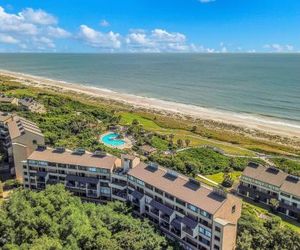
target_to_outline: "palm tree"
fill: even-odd
[[[279,207],[279,200],[275,199],[276,198],[271,198],[269,203],[273,212],[276,212],[278,207]]]
[[[177,141],[177,145],[180,149],[183,145],[183,143],[182,139],[178,139]]]
[[[190,140],[189,139],[185,139],[186,148],[187,147],[188,147],[190,143]]]
[[[3,196],[3,184],[0,180],[0,198],[4,197]]]

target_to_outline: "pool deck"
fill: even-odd
[[[115,146],[108,144],[104,143],[102,139],[105,136],[109,134],[115,133],[117,133],[113,131],[109,131],[105,133],[100,136],[100,142],[107,146],[111,148],[122,149],[128,149],[132,147],[132,143],[131,140],[126,137],[125,136],[122,140],[126,141],[125,142],[124,144],[119,146]]]

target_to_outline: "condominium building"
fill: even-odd
[[[45,145],[44,136],[39,129],[36,124],[16,115],[2,112],[0,112],[0,142],[6,154],[9,163],[11,163],[11,172],[16,175],[16,178],[22,182],[23,178],[22,161],[26,160],[29,155],[36,149],[37,145]]]
[[[295,176],[290,175],[276,168],[272,167],[266,167],[255,163],[251,163],[245,169],[242,174],[240,178],[240,183],[237,189],[239,194],[247,197],[259,202],[269,205],[271,205],[270,203],[271,199],[275,199],[279,201],[279,204],[277,208],[276,207],[277,211],[285,215],[294,219],[300,219],[300,178]]]
[[[39,147],[23,162],[24,180],[25,187],[33,189],[43,189],[48,185],[61,182],[70,191],[86,200],[97,202],[104,202],[112,200],[117,200],[130,203],[133,207],[134,212],[141,217],[146,217],[156,225],[165,234],[172,239],[176,240],[187,249],[223,249],[230,250],[235,248],[237,222],[241,212],[241,203],[239,199],[218,189],[213,189],[198,182],[154,164],[144,164],[138,157],[122,154],[121,159],[101,152],[90,153],[80,149],[72,151],[62,148],[52,149],[44,147]]]

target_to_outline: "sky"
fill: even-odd
[[[278,52],[285,53],[300,52],[300,0],[294,0],[154,0],[32,0],[0,0],[0,52],[54,52],[77,53],[98,53],[107,52],[111,53],[136,52],[154,53],[173,52],[210,53],[245,52]]]

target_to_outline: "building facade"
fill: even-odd
[[[63,148],[52,149],[44,147],[39,147],[29,156],[27,160],[22,162],[24,179],[24,187],[40,190],[51,184],[62,183],[70,191],[86,200],[102,203],[113,200],[117,200],[130,203],[138,216],[147,218],[159,228],[166,236],[179,242],[187,249],[234,249],[236,237],[237,221],[241,213],[241,203],[239,199],[220,190],[207,187],[197,181],[188,178],[154,164],[149,165],[142,162],[136,156],[124,155],[119,158],[100,152],[89,153],[81,149],[70,151]]]
[[[13,114],[6,113],[0,112],[0,142],[3,149],[6,154],[7,159],[11,166],[11,173],[16,175],[16,177],[19,181],[23,181],[23,176],[22,161],[26,160],[29,155],[35,150],[38,145],[44,145],[45,143],[44,136],[36,124],[23,118]]]
[[[293,219],[300,219],[300,181],[299,177],[293,176],[273,167],[267,167],[254,163],[250,163],[243,172],[240,178],[240,182],[237,191],[241,195],[270,206],[274,206],[271,200],[274,199],[278,201],[278,206],[274,207],[277,211]]]

